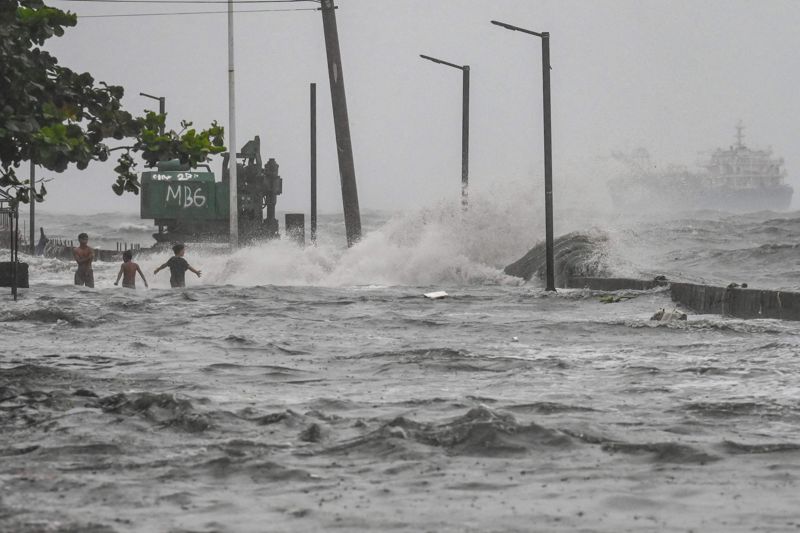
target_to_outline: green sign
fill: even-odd
[[[225,189],[222,183],[215,183],[213,173],[190,171],[158,171],[143,173],[141,177],[142,184],[140,209],[142,218],[149,219],[204,219],[208,220],[227,217],[228,210],[225,204],[218,206],[218,193]]]

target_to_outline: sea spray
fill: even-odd
[[[377,285],[385,286],[402,285],[420,286],[480,284],[518,284],[519,280],[503,275],[502,268],[520,250],[525,250],[539,235],[532,210],[525,211],[521,206],[528,201],[523,196],[511,210],[519,212],[519,216],[508,217],[506,199],[496,194],[474,198],[468,210],[462,211],[460,207],[447,204],[396,214],[367,233],[360,243],[347,250],[332,232],[331,226],[339,227],[338,220],[322,225],[317,246],[300,247],[287,240],[265,242],[243,247],[229,255],[208,252],[198,249],[186,253],[190,263],[204,272],[202,283],[246,286],[263,285],[305,285],[328,286]]]

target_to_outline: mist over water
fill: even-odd
[[[203,279],[191,279],[196,284],[251,286],[262,285],[316,286],[393,285],[413,286],[503,284],[518,285],[520,280],[503,275],[502,270],[544,239],[543,199],[538,188],[528,183],[511,180],[501,187],[472,193],[470,207],[465,211],[455,202],[444,202],[403,212],[366,212],[361,216],[365,236],[357,246],[347,249],[344,244],[344,225],[341,215],[320,215],[317,246],[300,247],[286,239],[244,246],[233,254],[221,253],[225,246],[189,243],[187,257],[192,265],[203,270]],[[592,203],[593,196],[564,199],[563,205],[555,204],[555,237],[578,231],[595,237],[597,253],[613,275],[646,278],[666,274],[670,279],[725,284],[736,282],[762,288],[794,290],[800,287],[796,247],[800,239],[800,212],[735,214],[713,211],[637,214],[616,213],[605,204]],[[108,213],[85,216],[44,214],[38,218],[49,236],[76,240],[77,232],[88,231],[92,245],[112,250],[118,241],[150,247],[155,227],[133,215]],[[26,261],[42,270],[39,281],[61,283],[70,264],[26,256]],[[172,253],[168,249],[154,254],[145,253],[136,259],[148,273],[165,261]],[[98,286],[110,286],[117,265],[97,263]],[[155,287],[168,287],[167,279],[156,279]],[[306,219],[306,238],[308,244],[309,227]]]
[[[259,285],[307,285],[330,286],[367,285],[402,285],[518,283],[502,274],[503,267],[524,253],[543,236],[543,221],[537,221],[538,210],[529,206],[535,195],[514,197],[510,194],[500,197],[496,194],[482,196],[475,194],[467,212],[457,205],[445,203],[402,213],[365,213],[363,217],[364,237],[358,246],[348,249],[344,245],[342,215],[321,215],[317,247],[300,248],[287,239],[242,247],[231,255],[217,253],[214,246],[189,243],[187,257],[194,266],[203,268],[204,276],[200,283],[248,286]],[[149,246],[154,228],[128,215],[100,214],[91,216],[88,221],[80,217],[48,217],[43,219],[48,235],[71,235],[83,230],[90,234],[91,244],[109,248],[118,240]],[[150,270],[167,259],[171,253],[167,250],[156,257],[145,256],[138,261]]]
[[[246,247],[227,255],[218,246],[189,243],[186,258],[204,273],[199,279],[188,273],[186,290],[168,289],[168,273],[151,274],[172,252],[141,253],[137,258],[152,289],[124,290],[112,285],[120,264],[95,262],[96,290],[72,287],[72,262],[28,256],[33,284],[16,303],[4,298],[0,312],[0,531],[235,532],[340,530],[353,531],[526,531],[687,531],[794,531],[800,525],[793,511],[798,487],[800,340],[794,323],[690,314],[687,322],[652,322],[653,312],[673,305],[664,291],[617,294],[630,297],[612,305],[600,302],[603,294],[585,290],[543,291],[538,279],[527,283],[502,271],[544,237],[541,195],[531,187],[509,183],[507,187],[472,194],[469,210],[445,203],[399,213],[364,212],[365,239],[348,250],[341,215],[321,216],[318,246],[301,247],[285,239]],[[668,218],[627,217],[588,203],[560,208],[556,214],[556,236],[577,230],[590,235],[598,258],[613,275],[749,283],[753,286],[797,288],[798,213],[676,213]],[[131,215],[101,214],[88,216],[41,216],[48,235],[70,237],[87,230],[92,243],[111,248],[117,239],[146,246],[154,229]],[[422,293],[446,289],[450,297],[431,302]]]

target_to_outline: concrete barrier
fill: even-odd
[[[52,258],[57,258],[66,261],[74,261],[73,253],[74,247],[65,244],[61,244],[57,241],[47,242],[44,252],[44,256]],[[109,250],[94,247],[95,260],[99,261],[114,262],[122,261],[122,250]],[[138,249],[131,249],[135,257],[142,251],[149,250],[140,248]]]
[[[0,287],[12,287],[13,278],[12,271],[12,262],[0,262]],[[17,288],[29,288],[28,263],[17,263]]]
[[[665,280],[647,280],[624,278],[573,277],[567,280],[564,288],[585,288],[604,291],[633,290],[649,290],[659,287],[668,287],[672,300],[699,314],[716,314],[748,319],[755,318],[767,318],[789,320],[800,320],[800,293],[735,287],[722,287],[699,284],[672,282]]]
[[[588,277],[571,277],[566,280],[565,288],[586,288],[594,290],[610,291],[625,290],[648,290],[669,285],[669,282],[665,280],[646,280],[627,278],[610,278]]]
[[[305,238],[304,213],[285,213],[285,235],[301,246],[305,246]]]
[[[727,288],[696,284],[672,282],[670,286],[672,300],[680,303],[698,313],[708,313],[732,316],[740,318],[768,318],[790,320],[800,320],[800,293],[792,292],[764,290],[745,288]]]

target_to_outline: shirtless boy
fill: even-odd
[[[88,236],[85,232],[78,235],[79,247],[73,248],[73,256],[77,263],[78,267],[75,273],[74,280],[74,284],[80,286],[84,285],[90,288],[94,288],[94,282],[92,264],[94,257],[94,250],[88,246]]]
[[[138,273],[141,277],[144,283],[145,287],[149,287],[145,277],[138,264],[132,261],[132,253],[129,249],[123,252],[123,263],[120,268],[117,278],[113,285],[118,285],[120,278],[123,278],[122,286],[125,288],[135,289],[136,274]]]

